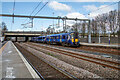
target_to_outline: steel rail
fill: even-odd
[[[31,64],[33,63],[29,63],[31,62],[25,57],[21,51],[20,51],[23,56],[31,66],[39,76],[42,80],[45,80],[38,70]],[[18,46],[22,47],[18,44],[13,44],[18,48]],[[18,49],[18,50],[19,50],[20,49]]]
[[[70,55],[71,54],[65,54],[62,50],[60,51],[59,52],[59,53],[69,56],[70,56],[80,59],[94,63],[104,66],[118,70],[120,70],[120,68],[119,67],[115,67],[110,65],[98,62],[87,59],[83,58],[81,58],[75,55],[74,57],[74,54]],[[57,52],[57,49],[53,48],[53,49],[49,47],[43,46],[41,46],[42,49],[43,47],[48,49],[46,50],[54,51],[52,52]],[[35,45],[38,46],[40,47],[40,45]],[[32,45],[36,46],[33,44],[32,44]],[[66,53],[68,53],[67,51]],[[33,48],[33,47],[32,46],[32,48]],[[82,57],[83,57],[83,56],[82,55]],[[104,60],[104,62],[105,62],[105,61]]]
[[[107,60],[102,59],[89,56],[80,54],[77,54],[77,53],[64,50],[57,49],[50,47],[49,48],[56,50],[60,52],[62,51],[63,52],[70,53],[77,56],[80,55],[78,56],[83,56],[84,57],[93,59],[105,62],[110,63],[117,65],[120,65],[120,63]],[[43,46],[46,47],[48,46]]]
[[[59,68],[53,64],[44,59],[39,57],[35,55],[37,57],[50,66],[56,70],[69,78],[73,80],[80,80],[71,74],[60,68]],[[23,48],[22,45],[21,47]],[[19,46],[20,46],[20,45],[19,44]],[[25,48],[25,50],[26,50],[26,49]],[[34,54],[33,53],[33,55],[34,55]],[[38,72],[38,71],[37,70],[37,72]]]

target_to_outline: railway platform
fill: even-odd
[[[0,69],[1,73],[0,76],[2,79],[7,78],[39,78],[39,77],[35,71],[34,70],[29,64],[23,56],[19,51],[14,45],[11,41],[9,41],[1,48],[0,57]]]
[[[87,46],[94,46],[98,47],[96,46],[101,47],[105,47],[116,48],[120,48],[120,45],[107,44],[103,44],[95,43],[86,43],[82,42],[79,44]]]

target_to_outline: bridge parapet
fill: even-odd
[[[9,37],[14,36],[23,36],[21,37],[26,36],[32,36],[30,37],[37,36],[41,36],[43,34],[47,34],[45,32],[35,31],[6,31],[8,32],[4,32],[4,36],[11,36]]]

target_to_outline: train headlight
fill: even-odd
[[[72,42],[74,42],[74,39],[72,39]]]
[[[75,39],[75,42],[78,42],[78,39]]]

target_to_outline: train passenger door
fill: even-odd
[[[62,41],[65,42],[65,35],[62,36]]]
[[[60,35],[60,42],[62,42],[62,35]]]

